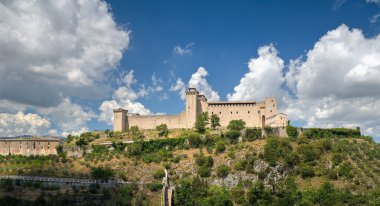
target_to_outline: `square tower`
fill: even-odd
[[[194,88],[189,88],[186,92],[186,127],[189,128],[194,128],[198,113],[198,98],[199,92]]]
[[[129,127],[128,123],[128,119],[127,115],[128,111],[121,108],[120,108],[112,110],[114,111],[114,120],[113,129],[114,131],[118,131],[122,132],[127,130]]]

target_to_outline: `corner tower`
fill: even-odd
[[[189,128],[193,128],[195,124],[197,118],[198,108],[198,98],[199,92],[194,88],[189,88],[186,92],[186,127]]]
[[[127,128],[128,130],[128,119],[127,115],[128,111],[121,108],[118,108],[113,110],[114,114],[113,130],[115,131],[119,131],[121,132],[126,131]]]

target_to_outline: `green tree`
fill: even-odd
[[[231,130],[240,131],[244,129],[246,124],[243,120],[239,119],[241,120],[232,120],[230,121],[228,126],[226,127]]]
[[[286,129],[287,134],[290,139],[295,140],[297,139],[298,135],[298,133],[297,128],[290,125],[290,121],[289,121],[287,126]]]
[[[225,178],[227,177],[229,173],[229,169],[228,166],[224,165],[221,165],[217,167],[216,170],[217,176],[221,178]]]
[[[211,126],[212,129],[214,129],[219,126],[220,126],[220,119],[216,114],[212,114],[210,118]]]
[[[202,133],[204,133],[206,131],[206,127],[209,123],[209,119],[208,114],[207,112],[202,112],[204,113],[199,114],[195,123],[195,127],[197,132]]]
[[[88,145],[88,141],[86,141],[84,137],[80,137],[75,143],[76,145],[82,147],[80,146]]]
[[[69,134],[66,139],[66,142],[69,143],[75,138],[75,136],[70,134]]]
[[[131,136],[133,140],[139,140],[144,138],[144,135],[140,131],[138,126],[132,126],[131,128],[130,126],[129,133]]]
[[[218,186],[213,185],[211,186],[210,186],[207,192],[207,197],[202,200],[200,205],[211,206],[231,206],[233,205],[231,196],[229,192],[226,188],[222,187],[218,187]]]
[[[166,124],[161,124],[156,127],[156,128],[158,132],[158,134],[161,138],[162,136],[166,137],[168,136],[169,132],[168,128]]]

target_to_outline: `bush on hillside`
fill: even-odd
[[[105,180],[113,178],[115,174],[113,170],[111,168],[107,167],[96,167],[98,168],[93,168],[91,172],[91,177],[95,179],[100,179]]]
[[[286,128],[286,132],[289,138],[293,140],[293,141],[297,139],[298,135],[298,133],[297,128],[292,126],[288,123],[287,127]]]
[[[299,169],[298,170],[298,171],[302,178],[310,178],[315,176],[315,172],[313,167],[309,165],[305,164],[304,165],[300,165]]]
[[[231,144],[235,144],[237,143],[240,136],[240,131],[235,130],[231,130],[231,131],[226,132],[224,136],[226,137]]]
[[[157,126],[156,129],[158,131],[158,135],[161,137],[167,137],[169,133],[169,132],[168,128],[166,124],[161,124]]]
[[[154,179],[162,179],[165,175],[165,173],[163,169],[156,169],[158,170],[154,171],[153,176]]]
[[[197,133],[193,133],[191,134],[187,137],[189,142],[190,147],[197,148],[201,146],[202,144],[202,140],[199,134]]]
[[[221,141],[216,142],[215,145],[215,151],[216,153],[220,153],[224,152],[226,148],[225,143],[226,142],[219,140]]]
[[[261,128],[248,128],[245,130],[245,134],[243,140],[246,141],[253,141],[257,139],[261,138],[262,132]]]
[[[283,159],[281,158],[286,158],[287,154],[288,156],[292,150],[292,148],[290,144],[286,139],[282,139],[275,137],[269,137],[266,142],[266,143],[264,147],[264,158],[271,166],[275,166],[278,160]]]
[[[239,119],[241,120],[231,120],[228,125],[227,127],[229,130],[233,130],[240,131],[244,129],[246,124],[243,120]]]
[[[302,158],[305,162],[310,162],[319,159],[321,154],[319,150],[312,144],[303,144],[298,147],[298,151]]]
[[[228,166],[224,165],[221,165],[216,168],[216,173],[218,177],[222,178],[226,178],[228,176],[229,172],[229,170]]]
[[[203,166],[198,167],[198,175],[203,178],[210,177],[211,175],[211,168],[206,166],[207,165],[203,165]]]

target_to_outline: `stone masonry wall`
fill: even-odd
[[[11,139],[13,140],[0,140],[0,155],[7,155],[11,154],[16,155],[27,155],[25,156],[34,155],[51,155],[49,154],[55,155],[57,154],[56,147],[59,143],[59,141],[57,140],[17,140]]]

